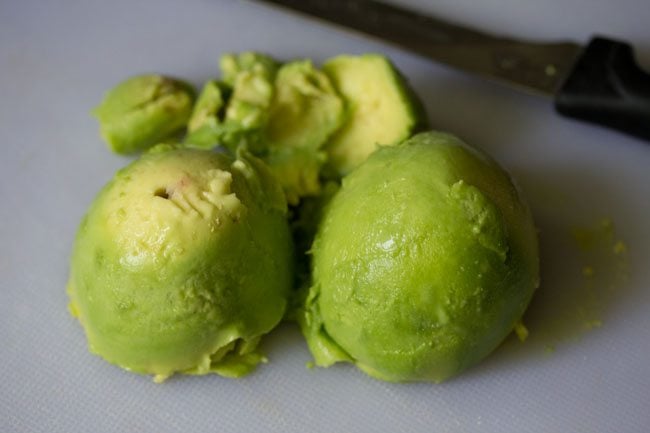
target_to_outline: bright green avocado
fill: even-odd
[[[482,359],[501,342],[524,312],[539,282],[538,246],[535,227],[529,209],[507,173],[489,158],[447,134],[431,132],[419,134],[399,145],[381,148],[344,179],[342,187],[327,207],[313,246],[313,282],[305,303],[301,324],[317,366],[327,366],[338,361],[351,361],[371,376],[388,381],[442,381],[458,373]]]
[[[284,314],[293,277],[291,240],[286,217],[286,204],[281,188],[263,163],[241,151],[236,160],[222,154],[190,149],[174,149],[168,146],[156,148],[117,173],[98,195],[80,224],[73,251],[68,289],[72,310],[84,327],[92,352],[128,370],[155,375],[158,381],[176,372],[199,374],[214,372],[226,376],[239,376],[248,372],[264,358],[255,349],[259,339],[277,325]]]
[[[366,54],[359,56],[342,55],[329,60],[323,65],[323,70],[329,77],[346,102],[348,113],[347,121],[331,139],[326,147],[332,168],[340,175],[344,175],[363,162],[380,145],[394,145],[406,139],[427,123],[423,107],[402,76],[386,57],[376,54]]]

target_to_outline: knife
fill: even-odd
[[[637,65],[631,45],[622,41],[596,35],[584,46],[568,41],[541,43],[520,40],[493,35],[387,4],[371,0],[263,0],[380,38],[444,64],[532,93],[553,98],[556,110],[562,115],[608,127],[650,141],[650,75]]]

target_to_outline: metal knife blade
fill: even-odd
[[[594,37],[584,46],[568,41],[542,43],[497,36],[373,0],[261,0],[267,3],[278,5],[374,36],[453,67],[535,94],[552,97],[557,111],[562,115],[608,127],[650,141],[650,75],[639,67],[635,60],[631,44],[603,37]]]
[[[340,1],[322,0],[266,0],[266,2],[282,6],[383,39],[447,65],[516,87],[522,90],[547,96],[553,96],[570,70],[581,49],[578,44],[570,42],[544,43],[534,43],[495,36],[418,13],[375,1],[361,0]]]

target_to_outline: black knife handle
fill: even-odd
[[[564,115],[613,128],[646,140],[650,140],[650,75],[641,69],[635,61],[632,47],[626,43],[596,36],[591,40],[578,59],[571,72],[556,95],[555,106],[558,112]]]

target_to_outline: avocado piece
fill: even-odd
[[[244,129],[252,129],[264,127],[267,119],[268,111],[273,93],[273,78],[266,75],[250,71],[246,71],[238,75],[234,85],[231,98],[226,109],[225,118],[226,122],[237,122]]]
[[[223,55],[220,62],[223,81],[232,87],[232,94],[226,110],[225,117],[226,121],[233,121],[239,123],[244,128],[250,129],[264,126],[267,117],[267,113],[273,94],[273,84],[279,64],[269,57],[258,53],[250,52],[245,52],[238,55],[230,54]]]
[[[289,203],[296,206],[301,197],[318,195],[320,191],[319,173],[327,157],[321,149],[328,139],[344,123],[344,111],[343,102],[327,76],[313,66],[311,60],[299,60],[287,63],[278,68],[278,64],[270,57],[255,52],[247,52],[236,55],[228,54],[221,58],[222,79],[225,86],[232,86],[230,96],[224,105],[223,92],[216,83],[207,83],[197,103],[189,127],[190,133],[185,141],[189,146],[210,147],[220,143],[233,150],[243,145],[270,165],[284,189]]]
[[[272,78],[275,74],[280,65],[276,60],[269,56],[261,53],[251,51],[247,51],[238,54],[230,53],[225,54],[220,58],[219,65],[222,75],[222,80],[231,87],[234,87],[238,78],[242,73],[251,72]]]
[[[213,104],[217,103],[217,88],[222,104],[218,109],[212,109],[207,121],[201,122],[201,127],[194,127],[184,142],[189,146],[208,148],[219,143],[234,152],[241,146],[246,146],[252,153],[261,154],[266,148],[263,138],[263,130],[267,123],[269,109],[274,90],[273,85],[279,64],[269,56],[253,52],[244,52],[237,54],[225,54],[220,58],[221,83],[209,88],[206,100],[211,99]],[[196,110],[200,109],[197,105]]]
[[[234,152],[241,146],[245,146],[258,156],[266,150],[263,131],[268,121],[269,109],[274,92],[274,81],[279,65],[274,59],[263,54],[252,52],[245,52],[237,54],[227,53],[220,58],[220,66],[222,74],[221,81],[210,80],[206,83],[195,105],[188,127],[188,134],[184,141],[185,146],[208,149],[221,144]]]
[[[179,80],[156,74],[134,76],[122,82],[106,93],[102,101],[92,112],[100,124],[100,134],[114,153],[129,154],[144,150],[173,136],[185,127],[191,114],[194,97],[194,89],[188,84]]]
[[[278,178],[284,189],[290,204],[296,205],[301,197],[318,195],[320,191],[319,172],[326,159],[325,153],[320,150],[329,138],[342,124],[344,120],[343,102],[326,75],[315,68],[310,60],[298,60],[284,65],[279,69],[274,83],[275,91],[270,105],[268,121],[264,135],[269,148],[268,153],[264,158]]]
[[[223,113],[229,94],[229,90],[226,85],[215,80],[209,80],[204,85],[198,97],[189,120],[187,129],[188,133],[184,141],[190,146],[199,148],[210,149],[218,144],[224,134],[222,124]]]
[[[245,128],[236,118],[225,119],[225,113],[232,91],[224,82],[210,80],[205,85],[194,107],[192,115],[188,124],[188,133],[183,142],[186,147],[205,149],[211,149],[219,145],[224,145],[234,152],[242,144],[246,143],[250,144],[259,143],[260,139],[256,136],[260,134],[259,128]]]
[[[326,155],[324,152],[298,148],[280,148],[272,147],[262,159],[269,165],[270,171],[274,174],[284,190],[287,201],[290,205],[297,205],[302,197],[319,195],[321,191],[321,182],[319,176],[320,170],[326,160]]]
[[[305,299],[300,323],[317,366],[326,366],[347,360],[374,378],[390,381],[441,381],[452,377],[485,357],[509,334],[524,312],[539,283],[539,256],[536,230],[529,208],[507,173],[488,157],[448,134],[430,132],[416,135],[402,144],[381,148],[344,179],[341,188],[326,208],[311,250],[313,261],[312,284]]]
[[[310,60],[300,60],[284,64],[279,70],[275,80],[275,93],[270,108],[268,125],[266,129],[266,136],[269,140],[271,146],[300,148],[305,149],[320,149],[327,140],[341,125],[344,119],[343,102],[327,76],[315,68]]]
[[[190,118],[188,124],[188,132],[193,132],[202,127],[208,123],[215,123],[219,120],[218,113],[223,109],[225,102],[223,91],[224,86],[215,80],[210,80],[205,83],[201,92],[195,104]]]
[[[378,146],[395,145],[426,126],[426,116],[423,106],[409,87],[405,79],[391,62],[386,57],[376,54],[367,54],[359,56],[342,55],[329,60],[323,65],[323,70],[331,79],[335,87],[343,97],[347,106],[348,114],[347,121],[325,146],[329,156],[329,164],[336,174],[344,175],[363,162]]]
[[[68,290],[71,307],[83,326],[92,352],[129,371],[154,375],[158,382],[175,373],[200,374],[215,373],[229,377],[237,377],[250,371],[265,358],[256,348],[260,339],[277,325],[284,315],[293,278],[293,248],[287,220],[287,205],[281,188],[264,163],[241,149],[235,159],[224,154],[165,145],[156,147],[122,170],[101,190],[80,224],[73,249]]]

